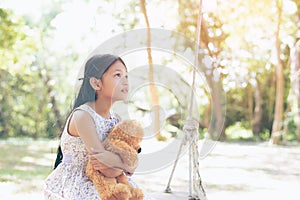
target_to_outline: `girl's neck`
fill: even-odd
[[[109,118],[110,116],[110,110],[112,106],[112,104],[111,100],[108,101],[104,99],[98,98],[97,99],[97,100],[93,102],[89,102],[88,105],[94,109],[96,113],[105,118]]]

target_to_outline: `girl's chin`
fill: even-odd
[[[127,94],[126,96],[115,98],[114,101],[126,101],[127,99]]]

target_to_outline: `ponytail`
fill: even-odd
[[[61,147],[60,144],[57,150],[57,155],[54,166],[54,169],[56,169],[58,165],[62,162],[63,155],[61,149]]]

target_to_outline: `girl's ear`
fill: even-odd
[[[102,86],[102,84],[101,80],[94,77],[91,77],[89,80],[91,86],[95,91],[100,90],[101,90]]]

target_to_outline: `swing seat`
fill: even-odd
[[[168,193],[160,192],[151,193],[151,195],[150,196],[154,198],[156,200],[189,200],[190,198],[188,193],[186,192],[178,192],[174,191],[174,193],[172,190],[172,193]]]

